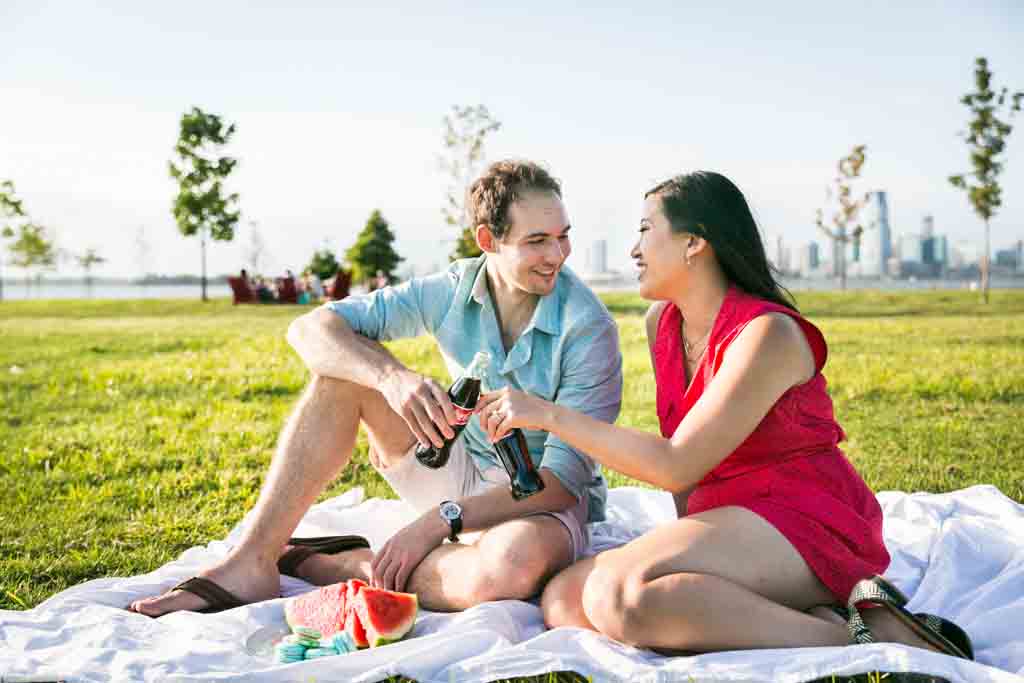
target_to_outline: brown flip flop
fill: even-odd
[[[289,538],[288,545],[294,546],[280,557],[277,564],[280,574],[298,578],[296,572],[298,566],[311,555],[319,553],[331,555],[350,550],[371,547],[369,542],[365,537],[354,535],[346,536],[331,536],[304,538]]]
[[[198,576],[194,576],[173,587],[169,592],[180,590],[192,593],[205,600],[209,604],[206,608],[196,611],[200,613],[215,613],[242,606],[246,603],[230,592],[208,579]]]

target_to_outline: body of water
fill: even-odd
[[[45,283],[28,287],[23,283],[4,282],[2,297],[6,300],[90,299],[199,299],[201,291],[199,284],[175,285],[95,284],[90,288],[82,284],[55,284]],[[871,289],[894,290],[965,290],[973,288],[971,281],[951,280],[893,280],[849,279],[846,286],[850,290]],[[829,291],[838,289],[838,284],[835,280],[817,279],[786,279],[782,283],[792,291]],[[636,290],[637,284],[635,280],[593,281],[589,283],[595,291],[627,291]],[[1024,278],[993,278],[991,285],[993,289],[1024,289]],[[227,298],[231,296],[230,288],[225,284],[208,284],[207,290],[209,298]]]
[[[83,284],[56,284],[44,283],[38,286],[5,281],[3,285],[3,299],[8,300],[88,299],[200,299],[202,287],[198,284],[168,285],[96,284],[89,287]],[[207,288],[208,297],[213,298],[231,297],[231,290],[226,284],[208,283]]]

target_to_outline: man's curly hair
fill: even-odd
[[[554,178],[543,168],[534,162],[518,160],[502,160],[492,164],[468,189],[466,202],[467,212],[473,227],[483,224],[489,225],[496,238],[501,239],[507,234],[509,226],[508,213],[510,206],[525,194],[531,192],[551,192],[561,198],[561,187],[559,181]]]

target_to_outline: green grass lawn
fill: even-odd
[[[34,302],[0,303],[0,491],[0,609],[25,609],[68,587],[93,578],[142,574],[174,559],[183,549],[223,537],[254,503],[283,421],[306,380],[305,369],[283,339],[288,322],[306,309],[298,307],[232,307],[228,301]],[[800,293],[797,300],[805,314],[822,328],[831,346],[826,373],[840,423],[849,435],[844,450],[874,490],[949,491],[980,483],[993,484],[1013,499],[1024,502],[1024,408],[1024,292],[995,291],[988,307],[966,292],[856,293]],[[643,329],[644,301],[630,294],[604,296],[619,323],[627,373],[621,424],[657,431],[653,383]],[[368,496],[393,495],[367,462],[365,439],[352,465],[322,494],[325,499],[357,484],[366,487]],[[430,340],[409,340],[390,345],[400,359],[447,383],[440,356]],[[611,485],[637,483],[612,472]]]

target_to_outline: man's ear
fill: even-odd
[[[476,226],[475,231],[475,235],[476,241],[481,250],[486,253],[494,253],[496,250],[496,245],[497,239],[494,235],[489,225],[481,223]]]

